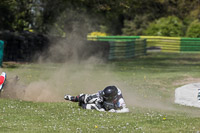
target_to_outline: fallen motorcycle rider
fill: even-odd
[[[67,100],[74,102],[78,102],[81,107],[85,109],[95,109],[99,111],[106,111],[111,112],[122,113],[129,112],[129,109],[127,108],[124,100],[120,89],[115,86],[108,86],[103,90],[99,91],[98,93],[92,94],[81,94],[77,96],[66,95],[65,94],[64,99]]]

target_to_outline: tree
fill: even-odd
[[[184,18],[188,17],[189,14],[190,16],[190,12],[197,9],[199,10],[199,6],[200,6],[199,0],[160,0],[163,1],[163,5],[167,7],[167,9],[168,15],[173,16],[171,15],[179,17],[180,19],[184,20]],[[196,17],[198,17],[197,15]]]
[[[200,38],[200,21],[198,20],[196,20],[192,22],[189,26],[187,30],[186,36],[189,37],[195,37],[193,38],[197,37],[195,38]]]
[[[176,16],[183,21],[183,25],[189,25],[193,20],[198,18],[199,10],[199,4],[197,0],[138,0],[96,0],[61,0],[57,1],[47,0],[1,0],[0,5],[0,30],[4,30],[21,31],[26,30],[32,28],[37,32],[47,33],[53,28],[58,30],[60,32],[57,34],[63,33],[62,29],[64,28],[73,29],[73,23],[87,23],[91,25],[87,31],[92,32],[91,30],[100,30],[103,26],[106,32],[115,35],[120,35],[126,31],[136,35],[141,34],[146,27],[147,23],[152,22],[162,17],[172,16]],[[134,31],[128,31],[129,26]],[[61,21],[63,20],[63,22],[58,22],[58,20]]]
[[[183,28],[184,30],[184,25],[183,25],[181,20],[178,18],[174,16],[170,16],[162,18],[161,18],[149,24],[149,26],[145,32],[146,35],[164,36],[182,36],[184,35]]]
[[[31,7],[32,5],[32,0],[2,0],[0,3],[0,30],[20,31],[22,31],[26,30],[30,28],[30,24],[31,24],[33,20],[32,19]]]
[[[143,15],[141,16],[137,16],[133,19],[135,20],[125,20],[124,23],[124,28],[122,29],[123,33],[123,35],[131,35],[129,36],[138,35],[143,35],[144,29],[145,31],[148,25],[148,15]]]
[[[16,0],[16,6],[14,10],[15,14],[15,19],[12,25],[14,30],[17,31],[22,31],[27,30],[32,27],[29,26],[31,26],[33,19],[32,20],[33,16],[32,16],[33,14],[31,12],[32,0]]]
[[[16,1],[14,0],[1,0],[0,5],[0,17],[1,15],[0,20],[0,30],[13,30],[12,23],[13,23],[15,19],[15,15],[14,8],[16,5]]]

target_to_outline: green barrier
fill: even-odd
[[[125,59],[135,57],[135,56],[146,55],[146,39],[140,39],[140,36],[87,36],[87,40],[94,41],[102,41],[109,42],[109,54],[108,59]]]
[[[184,52],[196,52],[194,53],[199,52],[200,52],[200,38],[181,38],[181,50],[179,51]]]
[[[179,53],[180,51],[180,37],[171,37],[155,36],[141,36],[139,37],[147,39],[147,48],[156,47],[161,49],[161,52],[172,52]]]
[[[0,65],[2,68],[3,57],[4,45],[4,41],[0,40]]]
[[[87,36],[87,40],[98,41],[129,41],[133,40],[138,39],[141,37],[139,36]]]
[[[109,56],[108,58],[111,59],[116,59],[129,58],[134,57],[134,46],[135,46],[133,41],[129,41],[131,42],[108,42],[110,43]]]
[[[174,37],[170,37],[154,36],[140,36],[140,38],[144,38],[147,39],[147,48],[156,47],[161,49],[161,52],[168,52],[181,53],[194,53],[200,52],[200,38],[188,38]]]
[[[107,58],[112,59],[123,59],[132,58],[136,56],[145,55],[146,55],[146,40],[144,39],[134,39],[136,40],[126,41],[119,41],[109,42],[110,46],[109,53],[109,57]]]
[[[117,43],[118,42],[123,42],[129,50],[132,50],[133,48],[131,48],[128,46],[130,41],[132,41],[132,45],[134,46],[134,54],[127,50],[123,50],[129,55],[124,54],[126,53],[121,52],[120,58],[127,58],[138,55],[141,55],[145,53],[146,49],[154,49],[152,48],[161,49],[158,51],[162,52],[166,52],[171,53],[169,52],[176,53],[200,53],[200,38],[189,38],[177,37],[173,37],[153,36],[87,36],[88,40],[100,41],[104,41],[113,42],[109,44],[112,49],[110,51],[110,59],[113,58],[118,57],[114,55],[118,55],[120,54],[117,52],[119,54],[116,54],[116,51],[122,50],[124,48],[118,48]],[[147,41],[143,42],[141,41],[142,39],[145,39]],[[136,41],[136,40],[141,40],[140,41]],[[133,55],[128,54],[130,53]],[[114,53],[112,52],[115,51]]]

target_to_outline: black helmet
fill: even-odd
[[[102,92],[102,97],[103,97],[105,101],[113,101],[116,97],[118,93],[118,89],[114,86],[107,86]]]

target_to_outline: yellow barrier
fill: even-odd
[[[160,52],[174,52],[178,53],[183,52],[192,52],[192,53],[196,52],[200,52],[200,38],[190,38],[176,37],[172,37],[154,36],[92,36],[88,35],[87,38],[88,40],[99,41],[115,41],[113,42],[122,41],[131,41],[139,39],[145,39],[146,41],[146,48],[158,48],[162,51]],[[138,44],[137,46],[136,44],[136,49],[140,47],[140,44]],[[134,43],[137,44],[137,43],[138,42]]]
[[[181,44],[180,42],[181,38],[179,37],[171,37],[155,36],[140,36],[140,38],[148,39],[147,40],[147,48],[153,47],[157,47],[161,49],[162,52],[175,52],[179,53],[180,51],[180,44]]]

